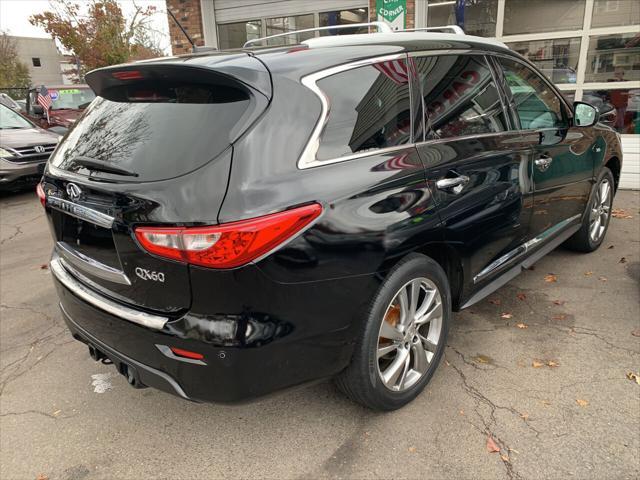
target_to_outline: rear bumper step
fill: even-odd
[[[50,263],[50,270],[57,280],[78,297],[88,303],[97,308],[110,314],[128,321],[156,330],[161,330],[165,325],[169,319],[165,317],[151,314],[123,306],[97,293],[85,286],[74,278],[67,270],[64,265],[64,260],[55,254]]]

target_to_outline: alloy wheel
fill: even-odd
[[[596,191],[590,212],[589,221],[589,235],[592,242],[597,243],[602,237],[606,229],[609,218],[611,206],[611,185],[608,179],[604,178],[600,183]]]
[[[377,349],[377,365],[380,378],[387,388],[394,391],[404,391],[416,384],[428,371],[440,341],[444,314],[441,294],[435,283],[426,278],[415,278],[403,286],[396,294],[387,308],[379,330]]]

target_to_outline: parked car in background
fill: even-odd
[[[17,112],[0,103],[0,190],[15,190],[28,185],[36,184],[41,178],[46,162],[58,143],[60,135],[40,128]]]
[[[10,108],[11,109],[19,112],[20,110],[20,105],[12,98],[8,95],[4,93],[0,93],[0,104]]]
[[[339,387],[354,400],[374,409],[393,410],[413,400],[430,380],[443,354],[453,312],[475,304],[562,243],[582,253],[597,250],[605,237],[623,160],[617,132],[598,122],[598,110],[583,102],[568,103],[559,90],[531,63],[498,42],[483,38],[445,33],[401,32],[311,38],[299,45],[167,58],[94,70],[85,77],[98,96],[52,156],[38,190],[56,243],[50,265],[64,318],[75,339],[86,343],[94,360],[109,359],[134,387],[152,386],[185,398],[203,401],[238,401],[321,378],[336,377]]]
[[[35,87],[30,90],[26,99],[26,115],[35,122],[42,128],[49,129],[61,134],[65,133],[81,114],[84,110],[95,97],[94,93],[88,85],[60,85],[46,86],[51,98],[52,105],[49,114],[48,119],[42,107],[37,101],[37,95],[40,87]]]

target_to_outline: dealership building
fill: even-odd
[[[394,29],[432,27],[458,24],[468,34],[497,39],[535,63],[570,99],[583,100],[600,107],[615,108],[617,113],[615,128],[622,135],[625,160],[621,183],[625,188],[640,188],[640,0],[167,0],[167,5],[195,44],[223,49],[240,47],[249,40],[290,31],[379,20],[388,22]],[[182,30],[169,19],[172,49],[174,54],[191,52],[191,45]],[[301,33],[278,39],[279,44],[296,43],[317,35],[334,34],[345,30],[327,30],[319,32]]]

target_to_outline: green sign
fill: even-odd
[[[383,21],[390,25],[393,30],[406,29],[406,0],[376,0],[376,5],[377,21]]]

